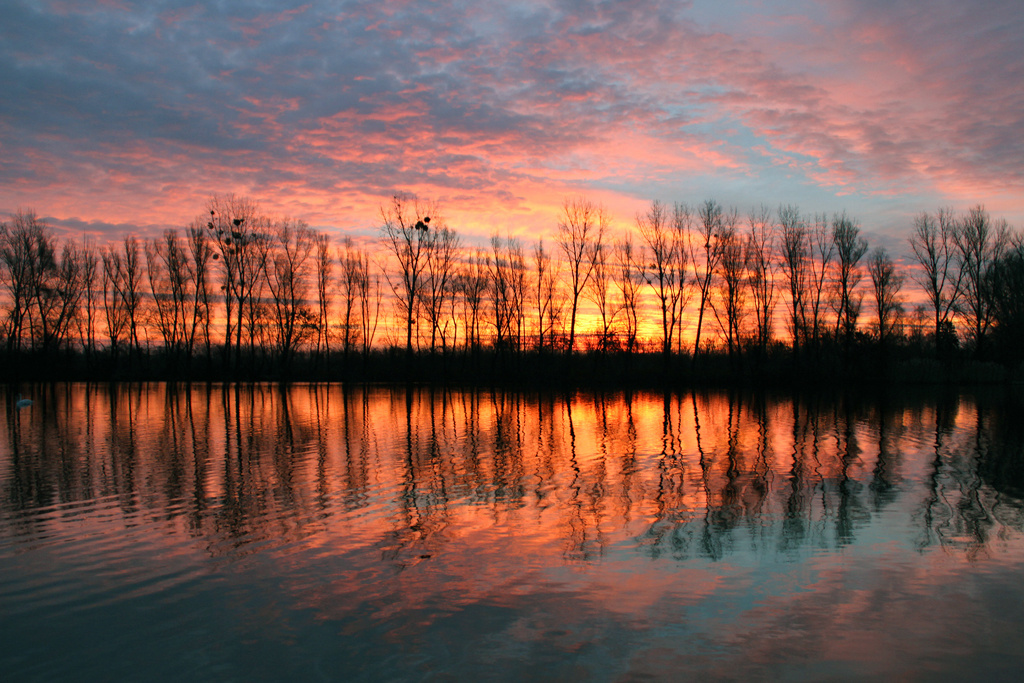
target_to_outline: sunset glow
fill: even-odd
[[[94,234],[99,240],[187,225],[213,192],[253,196],[271,213],[296,216],[335,236],[376,234],[380,204],[397,191],[439,200],[453,228],[480,243],[495,232],[533,239],[550,233],[563,197],[583,193],[607,206],[621,231],[650,200],[697,202],[709,197],[741,209],[790,202],[809,212],[848,210],[868,232],[903,246],[912,214],[947,205],[960,209],[979,203],[1018,226],[1024,218],[1022,153],[1021,12],[1014,2],[942,3],[902,6],[845,0],[775,4],[728,2],[713,5],[646,0],[624,3],[498,3],[250,4],[245,9],[190,6],[173,1],[157,3],[15,2],[4,10],[0,59],[5,96],[0,104],[0,215],[31,207],[68,235]]]

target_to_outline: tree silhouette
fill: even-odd
[[[570,302],[570,326],[567,353],[571,354],[575,347],[576,328],[579,300],[592,275],[594,264],[593,254],[603,242],[608,225],[608,215],[604,208],[595,204],[584,196],[565,200],[562,209],[562,214],[557,227],[557,242],[567,261],[571,295]]]

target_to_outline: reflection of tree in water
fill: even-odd
[[[448,524],[448,501],[453,461],[454,444],[449,442],[447,421],[443,419],[449,396],[445,389],[438,400],[433,389],[417,391],[407,386],[405,393],[405,426],[402,442],[401,490],[396,511],[391,517],[392,529],[380,543],[383,558],[400,569],[417,557],[424,559],[429,558],[443,542],[443,533]],[[441,401],[440,412],[436,404]]]
[[[988,430],[991,435],[988,449],[979,456],[979,473],[982,480],[989,483],[995,492],[992,515],[1000,524],[1018,529],[1024,528],[1024,418],[1024,398],[1019,393],[1006,397],[1000,397],[999,409],[988,411]]]
[[[681,445],[677,436],[679,429],[674,421],[680,418],[681,405],[677,396],[665,391],[661,401],[661,426],[657,472],[658,479],[655,498],[655,518],[641,542],[649,547],[652,555],[658,557],[665,549],[676,556],[684,556],[690,544],[689,523],[693,515],[692,504],[687,498],[684,480],[686,471]]]
[[[984,552],[994,530],[999,526],[1020,530],[1024,528],[1021,517],[1022,501],[1021,491],[1014,482],[1019,480],[1023,442],[1019,414],[1003,397],[981,396],[972,406],[956,396],[940,396],[935,405],[934,426],[930,441],[931,462],[927,478],[926,496],[915,516],[921,530],[917,544],[921,549],[935,544],[962,551],[970,558]]]
[[[522,395],[515,393],[492,391],[489,396],[493,413],[493,444],[491,448],[493,472],[492,486],[495,507],[507,510],[517,509],[522,506],[526,493],[523,458],[523,435],[521,425],[523,410]]]
[[[944,489],[940,482],[943,465],[944,454],[954,436],[958,404],[958,399],[952,399],[943,393],[937,398],[934,408],[934,428],[931,440],[929,473],[927,477],[925,499],[917,516],[921,519],[920,527],[923,531],[916,544],[921,550],[931,545],[941,537],[941,530],[947,528],[953,515],[953,508],[947,504]]]
[[[856,426],[860,423],[854,402],[844,397],[836,408],[834,423],[836,450],[835,456],[839,464],[839,473],[837,479],[826,483],[834,485],[838,499],[838,506],[835,513],[836,543],[840,546],[851,544],[854,540],[856,530],[870,521],[870,512],[864,500],[865,486],[857,477],[863,464]]]
[[[1024,423],[1001,401],[942,396],[921,402],[892,394],[879,400],[823,395],[775,398],[759,392],[694,392],[684,395],[613,394],[525,395],[520,393],[326,386],[219,385],[187,386],[52,386],[34,393],[36,404],[27,412],[5,405],[0,506],[6,533],[43,534],[49,517],[33,513],[80,501],[67,515],[86,514],[97,506],[116,506],[127,524],[178,524],[213,554],[243,554],[268,545],[292,542],[358,522],[384,560],[399,568],[435,555],[460,533],[467,515],[511,532],[556,534],[565,561],[590,563],[603,557],[614,534],[627,534],[653,556],[724,558],[737,549],[786,553],[808,548],[833,548],[855,542],[861,527],[882,515],[911,509],[921,549],[936,544],[970,554],[982,552],[1000,528],[1022,529]]]
[[[887,506],[896,500],[901,482],[900,471],[902,456],[901,444],[904,437],[904,428],[901,411],[893,404],[889,394],[884,394],[876,404],[877,418],[877,458],[869,486],[872,496],[872,506],[875,512],[880,512]]]
[[[581,453],[578,443],[576,423],[573,416],[574,404],[586,402],[586,398],[565,394],[564,407],[569,442],[568,447],[568,470],[570,479],[567,483],[568,495],[565,506],[568,513],[565,517],[565,542],[563,555],[567,560],[577,562],[591,561],[603,556],[605,547],[601,526],[603,514],[603,500],[606,494],[606,484],[609,430],[607,420],[607,405],[603,394],[592,395],[588,413],[593,416],[595,444],[591,453]]]

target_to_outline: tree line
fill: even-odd
[[[521,369],[522,358],[599,358],[662,359],[661,369],[717,365],[733,373],[776,363],[818,368],[869,355],[876,362],[910,355],[950,361],[965,358],[1020,362],[1024,315],[1024,237],[978,206],[960,214],[948,209],[916,215],[908,242],[915,262],[901,266],[882,246],[871,249],[857,221],[844,213],[807,215],[791,204],[741,213],[710,199],[694,205],[653,201],[625,230],[613,230],[608,210],[584,196],[565,199],[550,244],[494,234],[486,246],[468,244],[445,222],[436,203],[398,194],[381,206],[378,244],[358,244],[348,236],[338,242],[300,220],[267,216],[252,198],[212,196],[204,212],[186,227],[146,240],[130,234],[109,245],[60,238],[32,211],[21,210],[0,226],[1,337],[7,358],[53,368],[72,357],[87,368],[112,368],[124,376],[196,377],[261,377],[374,375],[370,366],[391,367],[385,378],[415,375],[414,368],[433,364],[442,375],[468,363],[479,373],[481,358]],[[927,302],[912,308],[906,304],[908,282],[918,284]]]

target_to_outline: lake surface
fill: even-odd
[[[1024,422],[1020,402],[1002,394],[853,397],[727,393],[541,394],[369,387],[256,385],[202,387],[61,385],[21,389],[35,404],[18,410],[11,394],[0,398],[0,659],[4,680],[443,680],[856,679],[866,678],[1018,680],[1024,661]]]

